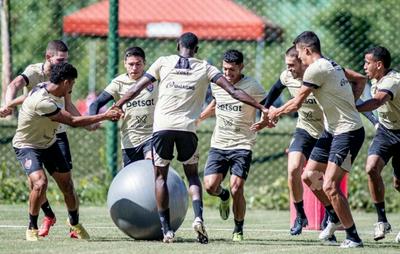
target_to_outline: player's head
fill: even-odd
[[[230,49],[225,52],[223,58],[223,72],[226,79],[233,84],[234,84],[239,81],[242,77],[242,73],[241,73],[244,66],[243,61],[243,54],[239,51],[234,49]]]
[[[193,54],[196,53],[197,53],[198,47],[198,38],[195,34],[190,32],[185,32],[187,33],[183,33],[178,39],[178,43],[177,47],[178,51],[185,49],[190,50]]]
[[[299,57],[303,63],[303,64],[308,65],[312,63],[312,59],[311,56],[316,53],[317,54],[321,54],[321,50],[320,41],[318,37],[314,32],[310,31],[306,31],[301,33],[301,34],[297,36],[293,43],[295,45],[297,52],[298,50]]]
[[[302,78],[305,70],[306,68],[306,66],[302,64],[301,60],[299,59],[297,50],[296,50],[295,46],[292,46],[286,51],[285,56],[285,63],[287,67],[288,71],[290,71],[295,79]]]
[[[55,64],[51,66],[50,78],[50,82],[61,87],[60,89],[64,91],[66,93],[71,93],[72,91],[72,87],[74,83],[76,78],[78,77],[78,73],[75,67],[68,63],[58,63],[60,64]]]
[[[60,63],[64,62],[68,62],[68,48],[67,46],[63,41],[59,40],[53,40],[48,43],[46,50],[45,57],[45,58],[51,65]]]
[[[391,65],[391,55],[389,51],[384,47],[380,46],[377,46],[370,48],[366,51],[364,61],[364,68],[365,72],[370,79],[376,78],[385,74],[387,69],[389,69]]]
[[[126,50],[124,56],[124,65],[130,78],[137,80],[138,79],[142,76],[144,72],[145,62],[145,53],[142,48],[138,47],[131,47],[127,49]]]

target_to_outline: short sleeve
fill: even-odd
[[[110,84],[104,89],[104,91],[110,94],[116,101],[120,99],[119,96],[119,86],[116,80],[114,80],[116,79],[112,80]]]
[[[26,88],[27,86],[28,90],[31,90],[39,81],[37,77],[37,72],[34,67],[33,65],[28,65],[25,70],[20,74],[24,79],[26,83]]]
[[[220,70],[214,66],[209,64],[208,63],[206,68],[208,80],[214,83],[222,76],[222,74]]]
[[[283,85],[286,85],[287,76],[288,72],[288,70],[284,70],[281,74],[280,76],[280,80]]]
[[[44,99],[37,103],[35,110],[36,113],[42,116],[51,116],[57,114],[60,110],[61,109],[57,106],[56,102],[50,99]]]
[[[399,83],[394,80],[390,78],[386,79],[384,79],[378,86],[378,90],[381,91],[386,92],[390,95],[393,100],[394,96],[396,96],[396,93],[399,87]]]
[[[316,63],[311,64],[305,71],[303,79],[303,84],[306,86],[316,88],[323,86],[324,74],[325,73],[318,63],[319,62],[314,62]]]
[[[162,57],[160,57],[153,63],[147,71],[145,75],[152,80],[153,83],[156,80],[160,81],[160,71],[162,64]]]

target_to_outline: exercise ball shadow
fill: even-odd
[[[121,170],[113,180],[108,191],[107,202],[111,217],[116,226],[127,235],[138,240],[157,240],[163,238],[155,197],[155,189],[153,165],[151,160],[141,160],[130,164]],[[171,224],[172,229],[176,231],[180,226],[184,220],[188,207],[188,194],[187,189],[183,181],[173,168],[170,167],[167,182],[169,193],[169,201]]]

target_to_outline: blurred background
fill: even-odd
[[[387,47],[392,55],[392,68],[399,66],[400,44],[400,8],[399,1],[393,0],[182,0],[113,0],[107,1],[85,0],[17,0],[1,0],[2,80],[2,98],[9,82],[24,70],[28,64],[44,62],[44,51],[49,40],[62,39],[69,45],[70,62],[79,70],[79,76],[74,87],[73,100],[81,113],[85,114],[90,103],[112,78],[125,71],[123,67],[123,51],[129,46],[140,46],[146,51],[147,68],[160,56],[176,53],[176,38],[183,32],[191,31],[197,34],[201,40],[197,56],[220,68],[223,54],[228,48],[242,51],[245,56],[244,74],[254,77],[268,90],[284,69],[284,53],[298,34],[305,30],[314,30],[321,39],[323,54],[345,67],[363,73],[364,52],[369,46],[380,45]],[[117,125],[103,124],[102,128],[92,133],[80,128],[69,128],[68,133],[74,165],[74,179],[82,204],[104,204],[106,197],[107,189],[114,173],[121,168],[121,156]],[[246,197],[250,207],[260,207],[270,209],[289,209],[289,195],[287,187],[287,159],[285,151],[289,144],[297,119],[292,115],[281,120],[277,128],[264,130],[260,133],[253,154],[253,161],[246,187]],[[16,117],[6,120],[0,120],[0,203],[27,202],[28,194],[25,173],[17,162],[11,143],[16,127]],[[350,206],[355,209],[372,210],[364,168],[368,146],[374,133],[372,126],[366,122],[367,136],[349,179]],[[198,131],[201,159],[199,168],[202,174],[214,125],[214,119],[203,122]],[[391,184],[392,167],[388,166],[384,171],[387,193],[387,211],[400,211],[400,203]],[[48,196],[52,202],[63,202],[62,195],[51,180]],[[171,165],[183,175],[181,165],[175,161]],[[215,201],[205,194],[206,203],[213,206]],[[290,96],[285,92],[280,101],[286,101]],[[368,97],[368,90],[363,96]]]

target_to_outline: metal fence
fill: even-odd
[[[141,46],[146,52],[147,67],[160,56],[176,53],[175,36],[184,31],[195,31],[201,39],[198,56],[221,68],[222,54],[228,49],[238,49],[245,54],[245,74],[257,78],[267,90],[279,76],[284,67],[284,52],[291,44],[296,35],[305,30],[314,30],[321,39],[323,53],[345,67],[362,72],[363,52],[372,45],[383,45],[391,51],[393,68],[400,64],[400,43],[399,30],[400,6],[396,0],[284,0],[130,0],[119,0],[119,73],[123,73],[122,51],[131,46]],[[108,16],[108,1],[84,0],[31,0],[3,1],[8,3],[12,72],[13,77],[21,73],[28,64],[43,62],[45,46],[49,40],[62,38],[70,48],[70,62],[77,67],[79,74],[73,93],[73,99],[83,114],[91,100],[108,84],[107,71],[108,55],[107,38]],[[247,188],[251,191],[250,203],[259,204],[269,208],[276,207],[280,208],[286,204],[275,205],[270,202],[287,202],[288,194],[286,187],[286,158],[283,153],[289,143],[295,120],[287,120],[280,124],[278,129],[265,131],[260,134],[255,150],[251,174]],[[109,182],[106,159],[105,132],[103,128],[95,132],[71,128],[68,132],[71,145],[76,181],[90,181],[97,177],[99,182]],[[15,130],[15,122],[1,122],[0,129],[0,166],[5,177],[22,177],[23,173],[16,161],[10,142]],[[212,130],[212,120],[199,129],[201,153],[200,169],[204,167]],[[364,182],[363,170],[368,143],[367,139],[356,168]],[[360,200],[368,199],[367,185],[365,181],[362,189]],[[365,207],[365,203],[352,205],[360,208]],[[181,169],[174,161],[173,167]],[[120,150],[117,161],[120,165]],[[289,98],[285,92],[283,100]]]

